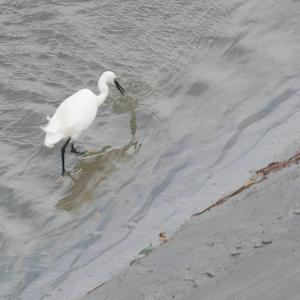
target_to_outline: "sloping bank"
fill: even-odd
[[[230,195],[221,199],[218,204],[192,218],[188,224],[172,239],[168,241],[145,257],[135,261],[124,271],[87,295],[83,300],[110,299],[116,300],[127,299],[147,299],[151,300],[176,299],[206,299],[213,300],[242,299],[246,300],[262,299],[266,300],[299,299],[300,291],[300,184],[300,169],[298,165],[300,155],[298,154],[289,160],[273,163],[257,172],[253,178],[242,187]]]

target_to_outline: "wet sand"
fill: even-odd
[[[151,300],[176,299],[207,299],[211,300],[240,299],[250,300],[255,299],[273,300],[278,299],[299,299],[300,289],[300,241],[299,237],[300,229],[300,201],[299,197],[300,185],[300,169],[298,165],[293,165],[270,175],[267,179],[254,185],[223,203],[191,219],[181,231],[173,238],[152,251],[149,255],[132,263],[126,270],[89,294],[84,300],[108,299],[147,299]]]

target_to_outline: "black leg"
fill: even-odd
[[[71,153],[79,154],[80,155],[85,154],[85,151],[78,151],[75,147],[72,141],[71,143]]]
[[[80,154],[79,150],[78,152],[74,145],[72,141],[71,143],[71,153]]]
[[[70,141],[70,138],[68,138],[66,142],[61,149],[61,153],[62,165],[62,176],[64,176],[65,172],[65,150],[67,146]]]

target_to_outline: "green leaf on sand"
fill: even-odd
[[[137,254],[141,255],[148,255],[153,249],[153,247],[151,243],[150,245],[146,247]]]

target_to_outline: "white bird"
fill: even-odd
[[[62,174],[64,177],[65,171],[65,150],[69,142],[71,141],[71,153],[79,153],[74,146],[73,142],[77,140],[80,134],[89,127],[96,117],[98,107],[105,101],[108,95],[109,89],[108,84],[114,84],[123,96],[125,95],[125,91],[118,82],[114,73],[110,71],[105,71],[100,77],[98,83],[98,87],[101,94],[97,95],[88,89],[82,89],[66,99],[61,103],[52,117],[46,117],[49,122],[46,126],[41,128],[46,132],[44,145],[50,148],[63,139],[67,139],[61,149],[62,169]]]

